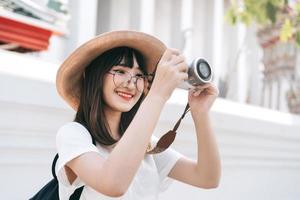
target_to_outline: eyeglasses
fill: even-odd
[[[164,151],[174,142],[176,135],[177,132],[176,132],[181,122],[181,121],[189,111],[190,109],[190,107],[188,103],[187,104],[184,111],[182,115],[175,125],[173,129],[169,131],[160,138],[156,144],[157,145],[153,148],[150,147],[146,152],[148,154],[155,154],[160,153]]]
[[[123,85],[130,84],[131,82],[132,79],[134,83],[136,87],[136,88],[139,92],[143,92],[146,78],[146,76],[142,74],[138,74],[133,76],[130,72],[120,69],[116,69],[118,70],[110,70],[108,73],[113,75],[113,80],[116,87],[125,86]]]

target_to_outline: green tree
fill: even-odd
[[[253,22],[262,27],[276,25],[280,25],[280,37],[281,41],[286,41],[292,39],[294,39],[298,47],[300,47],[300,0],[243,0],[239,1],[235,0],[231,0],[231,4],[226,13],[225,17],[226,21],[233,25],[235,25],[238,21],[248,25],[252,24]]]

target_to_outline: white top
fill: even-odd
[[[175,164],[182,155],[174,150],[170,148],[160,154],[150,155],[146,155],[139,168],[132,182],[127,191],[123,196],[116,198],[107,196],[96,191],[87,185],[84,188],[80,200],[109,200],[113,199],[128,200],[157,200],[159,192],[165,190],[170,185],[171,179],[167,177],[167,176]],[[69,200],[70,195],[74,192],[76,188],[80,187],[85,184],[77,177],[70,186],[65,170],[64,166],[67,162],[80,155],[87,152],[96,152],[104,158],[108,158],[109,152],[104,147],[97,143],[97,146],[93,145],[91,136],[87,129],[79,123],[75,122],[69,122],[59,129],[56,137],[56,141],[59,157],[56,166],[56,172],[59,183],[59,192],[60,200]],[[152,141],[157,141],[157,138],[153,136]]]

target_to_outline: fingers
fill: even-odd
[[[219,92],[218,88],[212,83],[206,83],[206,84],[198,86],[191,90],[190,92],[192,92],[194,96],[198,96],[199,95],[204,91],[209,95],[213,95],[218,96]]]
[[[190,90],[189,93],[193,95],[194,96],[198,96],[206,89],[197,87],[195,88]]]
[[[200,85],[195,88],[195,90],[199,91],[197,90],[203,90],[204,89],[212,86],[213,85],[209,83],[205,83],[207,84]]]
[[[207,88],[201,88],[197,90],[193,93],[194,96],[198,96]]]
[[[187,66],[186,62],[182,62],[180,63],[175,66],[180,72],[183,72],[187,73],[188,71],[188,64]]]
[[[173,54],[174,55],[178,55],[180,54],[179,50],[175,49],[168,48],[168,50],[167,48],[161,58],[161,61],[167,61],[171,60]]]
[[[188,66],[185,61],[185,57],[181,54],[179,50],[175,49],[166,49],[166,50],[163,55],[158,65],[159,67],[157,68],[165,68],[162,66],[167,66],[171,68],[176,71],[181,72],[185,72],[185,74],[188,70]]]
[[[188,74],[186,73],[182,73],[184,72],[180,73],[181,80],[183,81],[188,80]]]
[[[187,80],[188,78],[188,73],[187,75],[188,67],[188,66],[185,61],[185,57],[181,54],[179,50],[175,49],[166,49],[159,63],[157,74],[158,72],[162,72],[162,74],[167,72],[169,73],[173,73],[172,77],[173,76],[177,76],[178,75],[179,80]]]
[[[175,65],[176,65],[185,61],[185,57],[181,54],[177,55],[172,55],[171,59],[169,60],[170,64]]]
[[[178,50],[174,49],[172,49],[169,51],[174,53],[170,56],[168,63],[168,64],[174,66],[172,67],[176,67],[180,72],[187,72],[188,70],[188,66],[186,62],[185,61],[185,56],[181,54]]]

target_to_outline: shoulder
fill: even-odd
[[[59,132],[70,131],[87,131],[87,129],[81,124],[77,122],[69,122],[65,124],[58,129],[58,134]]]
[[[90,141],[92,140],[89,132],[83,125],[77,122],[68,122],[59,128],[56,135],[56,142],[59,143],[60,141],[69,140],[86,140]]]

